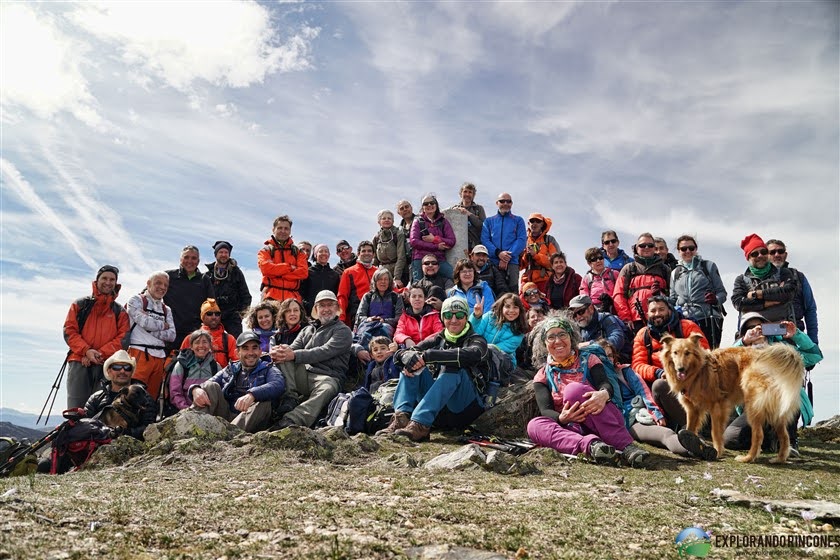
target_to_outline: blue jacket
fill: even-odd
[[[630,256],[626,254],[624,250],[619,248],[617,256],[615,259],[610,259],[604,249],[602,247],[601,251],[604,257],[606,267],[619,271],[627,264],[634,262],[634,259]]]
[[[481,241],[489,253],[489,259],[494,265],[499,265],[499,252],[508,251],[512,252],[511,264],[518,264],[520,256],[525,249],[527,241],[527,229],[523,218],[512,213],[502,214],[498,212],[493,216],[488,217],[482,226]]]
[[[393,355],[387,358],[384,362],[380,364],[372,360],[368,363],[364,380],[363,385],[370,393],[374,393],[381,384],[391,379],[398,379],[400,374],[400,370],[395,363]]]
[[[476,301],[476,296],[483,296],[483,312],[488,314],[495,301],[495,295],[490,285],[486,282],[482,280],[478,280],[476,284],[469,288],[466,292],[457,285],[454,286],[447,291],[447,297],[459,297],[466,300],[470,310],[474,308]]]
[[[638,410],[633,407],[633,399],[638,396],[642,399],[645,407],[657,421],[665,417],[662,412],[656,404],[648,386],[629,365],[616,365],[616,369],[618,374],[622,400],[622,412],[624,416],[626,427],[629,428],[636,420],[634,411]]]
[[[624,359],[630,359],[632,355],[633,345],[633,338],[632,334],[618,317],[612,314],[607,313],[595,312],[589,324],[580,329],[581,335],[581,340],[585,342],[595,341],[600,338],[606,339]]]
[[[525,335],[523,334],[514,334],[509,322],[504,321],[500,326],[496,321],[492,313],[484,313],[481,318],[477,318],[471,313],[469,321],[476,333],[482,336],[487,341],[488,345],[493,345],[510,357],[514,366],[517,366],[516,355],[516,351]]]
[[[248,375],[248,380],[250,387],[249,392],[253,395],[257,402],[274,401],[280,398],[285,391],[286,387],[285,379],[279,369],[270,362],[260,360],[256,366]],[[237,412],[234,407],[236,400],[245,394],[237,390],[235,381],[242,368],[240,361],[234,361],[214,375],[209,381],[219,384],[222,388],[223,395],[228,402],[231,412]],[[190,388],[190,393],[197,385]]]

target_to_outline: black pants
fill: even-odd
[[[747,421],[746,415],[742,414],[733,420],[726,429],[724,433],[724,445],[727,449],[734,450],[748,450],[751,446],[752,430]],[[766,451],[775,450],[779,447],[775,431],[772,427],[766,424],[764,427],[765,436],[762,445],[762,450]],[[789,425],[788,423],[787,429],[790,439],[791,448],[797,448],[798,444],[797,427],[800,415],[799,412]]]

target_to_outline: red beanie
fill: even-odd
[[[765,242],[756,234],[750,234],[742,240],[741,247],[744,251],[745,256],[748,260],[750,253],[759,248],[766,247]]]

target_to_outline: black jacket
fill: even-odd
[[[157,410],[155,401],[146,392],[146,397],[140,417],[139,421],[134,425],[130,425],[124,433],[142,441],[144,431],[147,426],[155,422]],[[106,388],[101,390],[91,395],[85,405],[86,417],[91,418],[103,411],[106,407],[112,403],[119,393],[110,390],[110,385]]]
[[[215,298],[222,312],[221,321],[227,331],[236,336],[241,333],[241,325],[243,313],[251,306],[252,297],[249,291],[244,274],[234,259],[230,259],[224,278],[215,278],[215,262],[206,265],[209,272],[205,275],[210,278],[215,294]]]

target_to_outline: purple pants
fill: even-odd
[[[598,415],[588,415],[582,424],[575,423],[563,426],[553,419],[545,416],[539,416],[532,419],[526,428],[529,438],[538,445],[555,449],[563,453],[576,455],[583,453],[588,455],[590,443],[600,440],[620,451],[633,442],[633,438],[626,429],[623,416],[611,400]],[[574,382],[566,385],[563,391],[564,402],[585,402],[583,394],[596,389],[587,384]]]

